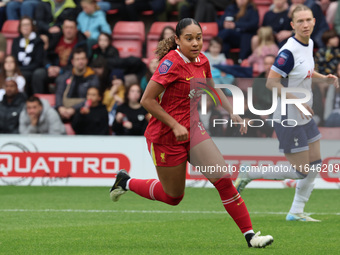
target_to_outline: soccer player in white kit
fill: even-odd
[[[338,80],[336,76],[330,74],[326,76],[314,71],[313,46],[313,42],[310,38],[312,32],[315,24],[315,19],[312,12],[307,6],[301,5],[297,5],[292,14],[291,26],[295,31],[295,35],[288,39],[287,43],[281,48],[269,74],[266,86],[270,89],[276,88],[279,96],[278,101],[278,105],[273,118],[278,120],[273,124],[279,141],[279,148],[285,155],[292,166],[284,171],[278,171],[275,168],[264,171],[240,172],[239,176],[235,183],[237,189],[240,193],[250,181],[254,179],[298,179],[293,203],[289,212],[286,217],[286,221],[320,221],[310,217],[304,213],[304,207],[310,196],[314,186],[314,181],[317,174],[321,167],[320,139],[321,135],[316,124],[311,116],[313,114],[312,105],[312,96],[308,102],[302,104],[311,115],[305,114],[301,111],[293,103],[286,106],[286,115],[282,115],[280,98],[281,94],[281,89],[285,87],[292,88],[303,88],[308,90],[312,95],[312,78],[323,80],[328,83],[338,87]],[[287,93],[285,98],[290,99],[301,98],[301,93]],[[285,125],[290,125],[293,127],[285,127],[280,123],[285,119]],[[284,82],[280,81],[282,77],[287,78]]]

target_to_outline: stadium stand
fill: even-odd
[[[70,123],[65,123],[64,125],[66,130],[66,134],[69,135],[75,135],[75,132],[72,127]]]
[[[54,94],[40,94],[36,93],[35,96],[41,99],[44,99],[49,102],[50,106],[53,107],[55,106],[56,100],[56,95]]]
[[[143,44],[145,40],[145,28],[144,23],[140,21],[136,22],[130,22],[120,21],[115,24],[112,34],[113,42],[113,46],[117,48],[122,58],[126,57],[133,56],[141,58],[142,54]]]
[[[11,50],[13,41],[13,39],[18,37],[19,35],[18,29],[19,25],[19,20],[6,20],[2,28],[1,32],[4,36],[6,39],[7,44],[7,48],[6,52],[9,56],[11,54]]]
[[[169,26],[173,27],[175,30],[177,22],[154,22],[151,26],[149,31],[147,35],[147,55],[146,53],[147,58],[151,57],[156,49],[158,44],[161,33],[164,27]]]
[[[319,127],[319,130],[322,136],[322,139],[333,140],[339,140],[340,138],[340,127]]]

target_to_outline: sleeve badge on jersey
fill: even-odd
[[[166,74],[169,70],[173,63],[173,62],[167,59],[160,65],[158,70],[160,74]]]
[[[283,52],[281,52],[278,57],[277,62],[278,65],[281,66],[285,64],[288,58],[288,55]]]

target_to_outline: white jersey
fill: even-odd
[[[300,42],[294,37],[291,37],[279,51],[278,55],[271,69],[279,74],[283,77],[289,80],[283,80],[282,84],[286,87],[294,87],[307,89],[312,96],[312,75],[314,71],[313,46],[313,42],[310,38],[308,45]],[[284,124],[293,125],[297,124],[302,125],[307,123],[312,119],[302,118],[298,109],[295,105],[289,104],[287,107],[287,115],[283,116],[281,114],[281,99],[278,97],[278,105],[273,117],[280,120],[280,122],[285,119],[292,119],[297,122],[291,121]],[[306,97],[301,93],[291,93],[299,98]],[[311,95],[311,99],[307,103],[311,108],[313,103],[313,99]]]

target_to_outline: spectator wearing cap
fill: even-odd
[[[32,96],[26,101],[26,104],[20,114],[19,123],[19,133],[22,134],[66,134],[65,126],[63,124],[56,110],[49,105],[48,101],[41,99],[41,101],[38,97]]]
[[[18,134],[19,130],[19,117],[20,113],[24,106],[26,100],[26,96],[23,93],[19,92],[17,84],[15,80],[8,78],[5,82],[4,86],[5,92],[3,99],[0,103],[0,133]]]

